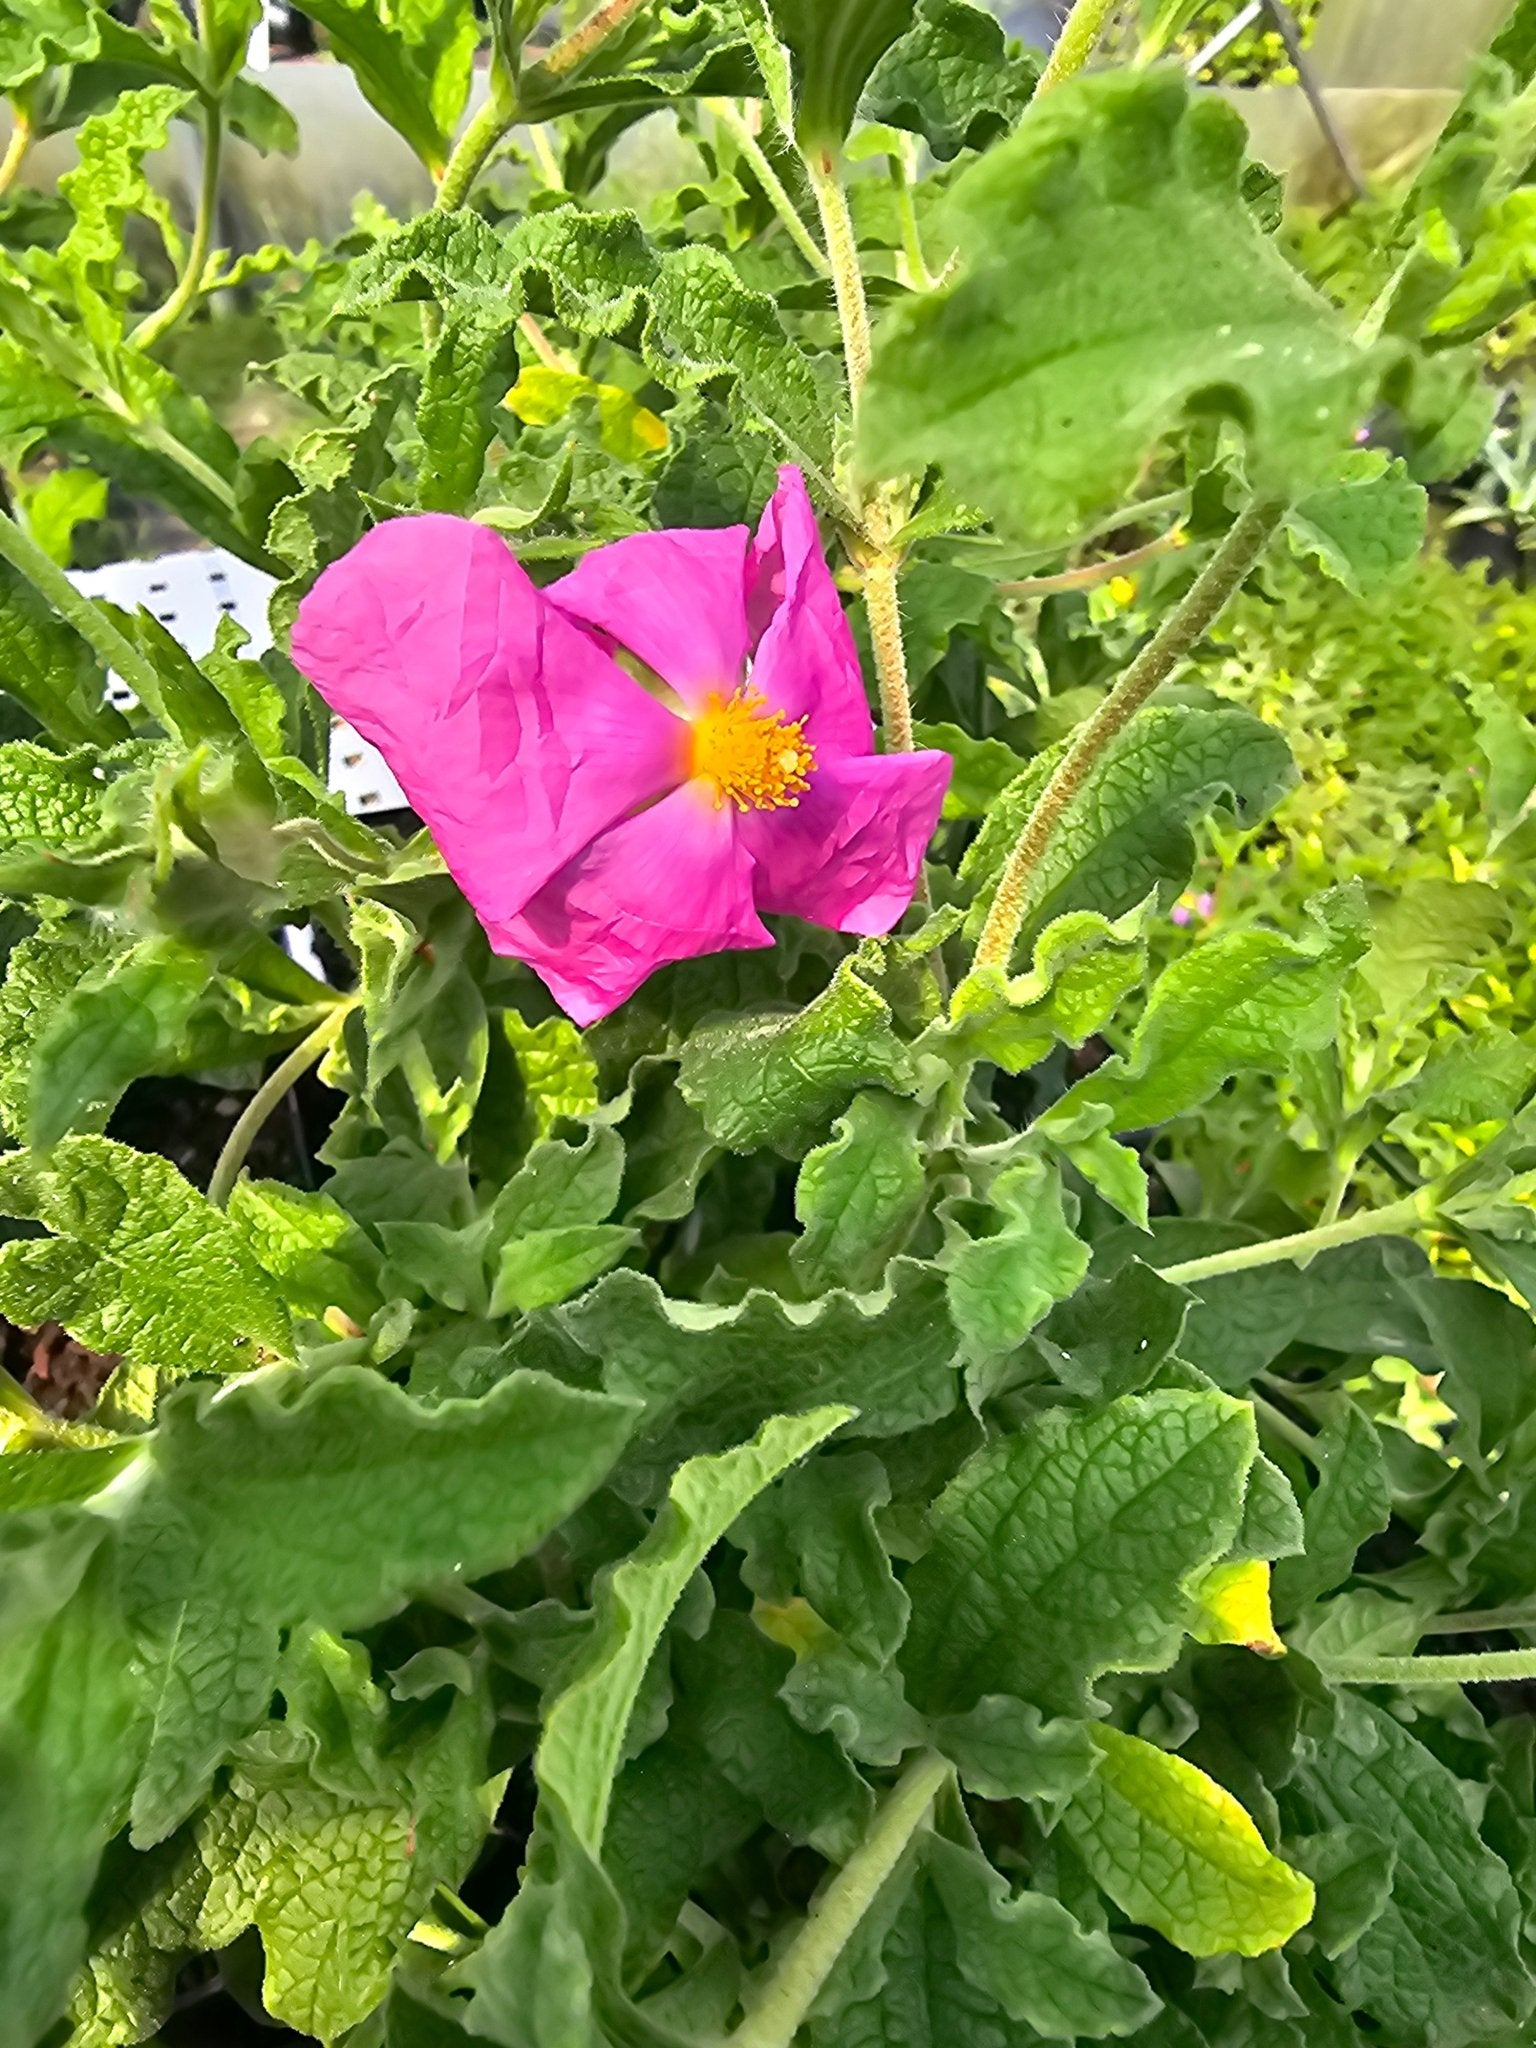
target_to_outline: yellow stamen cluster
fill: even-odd
[[[714,692],[693,724],[691,773],[714,784],[716,808],[728,800],[741,810],[793,807],[808,787],[816,751],[803,735],[804,718],[791,722],[768,710],[762,694],[738,690],[727,699]]]

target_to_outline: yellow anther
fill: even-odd
[[[804,718],[791,722],[768,710],[762,695],[738,690],[727,699],[713,692],[704,711],[693,722],[691,773],[714,784],[716,807],[729,800],[740,810],[796,806],[815,766],[815,749],[803,734]]]

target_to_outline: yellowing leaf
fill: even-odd
[[[1284,1656],[1285,1646],[1276,1633],[1270,1606],[1270,1565],[1258,1559],[1223,1563],[1214,1567],[1194,1589],[1201,1619],[1191,1631],[1199,1641],[1212,1644],[1240,1644],[1263,1656]]]
[[[549,425],[567,416],[578,399],[593,398],[597,401],[600,442],[605,451],[621,460],[634,461],[666,448],[669,434],[664,421],[619,386],[599,382],[583,374],[537,365],[524,368],[504,401],[517,418],[530,425]]]
[[[1100,1765],[1067,1806],[1062,1820],[1098,1884],[1131,1919],[1152,1927],[1190,1955],[1259,1954],[1283,1944],[1310,1919],[1315,1901],[1312,1882],[1270,1853],[1249,1815],[1225,1789],[1185,1760],[1111,1727],[1090,1729]]]

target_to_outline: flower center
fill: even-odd
[[[761,694],[738,690],[728,698],[712,692],[706,707],[693,723],[691,773],[714,783],[716,808],[728,800],[742,810],[793,807],[808,787],[816,750],[803,734],[804,718],[791,722],[768,710]]]

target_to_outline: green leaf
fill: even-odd
[[[1145,980],[1149,899],[1113,922],[1092,911],[1071,912],[1050,922],[1036,939],[1031,969],[1012,978],[985,970],[968,974],[954,991],[949,1016],[929,1028],[920,1044],[949,1057],[989,1059],[1010,1073],[1020,1072],[1042,1060],[1057,1041],[1079,1044],[1110,1021],[1122,998]]]
[[[26,1325],[57,1319],[81,1342],[99,1351],[122,1354],[134,1364],[171,1373],[238,1373],[255,1364],[260,1348],[287,1356],[292,1346],[287,1313],[235,1227],[162,1158],[98,1136],[62,1140],[46,1159],[14,1153],[0,1163],[0,1213],[34,1218],[57,1235],[14,1241],[0,1249],[0,1312]]]
[[[429,1410],[368,1370],[341,1366],[311,1382],[265,1379],[230,1388],[221,1400],[191,1388],[164,1404],[149,1479],[123,1518],[128,1596],[153,1690],[153,1738],[133,1800],[134,1841],[159,1840],[191,1810],[229,1746],[262,1717],[274,1684],[280,1630],[307,1619],[329,1628],[363,1627],[390,1614],[413,1592],[456,1574],[469,1579],[510,1565],[534,1547],[607,1473],[632,1424],[625,1406],[530,1373],[513,1373],[480,1402],[447,1401]]]
[[[1246,1479],[1257,1448],[1250,1407],[1221,1395],[1169,1391],[1120,1399],[1089,1415],[1047,1414],[1028,1430],[971,1457],[930,1511],[931,1545],[906,1576],[913,1617],[901,1660],[916,1699],[933,1711],[964,1711],[987,1693],[1014,1694],[1047,1710],[1086,1714],[1090,1682],[1106,1671],[1161,1669],[1173,1660],[1190,1610],[1186,1584],[1229,1550],[1239,1525]]]
[[[384,1129],[422,1138],[440,1161],[447,1161],[465,1134],[483,1086],[489,1054],[489,1029],[482,986],[471,968],[485,941],[468,905],[456,895],[441,897],[413,920],[374,898],[357,898],[351,905],[350,932],[360,954],[360,991],[365,1022],[362,1098]]]
[[[835,1123],[833,1141],[806,1154],[796,1181],[795,1208],[803,1232],[791,1250],[791,1263],[811,1292],[842,1286],[857,1292],[879,1285],[890,1259],[900,1250],[922,1210],[927,1176],[917,1135],[921,1110],[880,1091],[866,1090],[855,1096],[846,1113]]]
[[[186,1026],[209,981],[214,964],[208,955],[172,938],[147,940],[76,989],[41,1036],[34,1050],[27,1142],[46,1151],[72,1130],[102,1128],[128,1084],[141,1075],[178,1064]]]
[[[499,322],[487,325],[472,314],[448,312],[427,361],[415,418],[424,451],[416,491],[418,504],[426,511],[465,512],[472,504],[482,481],[486,452],[495,431],[495,411],[516,371],[517,352],[513,332]]]
[[[918,723],[914,728],[914,743],[920,748],[947,752],[955,764],[941,814],[944,819],[985,818],[1003,792],[1023,771],[1026,765],[1010,746],[997,739],[977,739],[953,723]],[[971,12],[968,0],[962,1]]]
[[[334,1305],[363,1322],[380,1306],[381,1262],[377,1249],[327,1193],[301,1191],[278,1182],[241,1178],[232,1190],[226,1211],[260,1265],[278,1282],[286,1302],[318,1317]]]
[[[883,1663],[895,1653],[905,1632],[910,1605],[894,1573],[876,1522],[876,1511],[890,1504],[890,1483],[883,1464],[870,1453],[816,1457],[793,1470],[754,1503],[736,1531],[735,1540],[746,1548],[742,1577],[760,1601],[783,1607],[799,1593],[854,1651]]]
[[[923,1847],[924,1862],[952,1920],[959,1969],[971,1982],[997,2000],[1010,2017],[1050,2037],[1099,2039],[1136,2033],[1161,2007],[1141,1971],[1118,1953],[1107,1934],[1084,1929],[1060,1901],[1036,1890],[1011,1893],[1009,1885],[978,1852],[934,1835]]]
[[[98,43],[97,13],[88,0],[4,0],[0,7],[0,89],[9,95],[51,66],[82,63],[95,55]]]
[[[99,1856],[118,1824],[143,1734],[131,1678],[130,1648],[114,1607],[103,1521],[66,1512],[0,1522],[0,1921],[0,1993],[8,2032],[29,2048],[62,2012],[85,1941],[85,1906]]]
[[[1312,901],[1313,931],[1300,941],[1257,927],[1220,935],[1182,955],[1157,979],[1127,1055],[1116,1056],[1071,1089],[1036,1125],[1042,1135],[1072,1140],[1085,1112],[1107,1108],[1113,1130],[1129,1130],[1162,1123],[1205,1100],[1230,1075],[1243,1071],[1282,1072],[1297,1055],[1328,1044],[1336,1032],[1339,996],[1348,970],[1367,948],[1359,889],[1345,886]]]
[[[192,94],[168,84],[157,84],[121,93],[108,111],[93,115],[81,125],[77,138],[78,163],[59,180],[59,190],[72,206],[75,219],[58,255],[88,301],[112,303],[118,298],[118,274],[122,265],[125,224],[131,215],[140,214],[155,222],[173,258],[180,253],[181,239],[165,199],[152,188],[142,166],[144,156],[166,146],[172,120],[191,105]]]
[[[969,169],[953,188],[947,216],[961,259],[955,282],[886,316],[860,417],[860,454],[872,474],[908,473],[936,460],[953,490],[991,512],[1013,535],[1042,543],[1071,538],[1128,498],[1147,453],[1167,433],[1200,414],[1234,418],[1246,432],[1249,481],[1261,496],[1291,497],[1329,483],[1383,372],[1254,223],[1240,192],[1243,123],[1228,106],[1193,95],[1172,70],[1083,75],[1033,104],[1014,135]],[[1016,290],[1020,275],[1036,281],[1028,295]]]
[[[1038,1708],[1012,1695],[984,1695],[968,1713],[936,1717],[930,1727],[935,1746],[954,1763],[963,1786],[978,1797],[990,1800],[1013,1799],[1040,1801],[1059,1809],[1098,1765],[1087,1722],[1043,1718]]]
[[[1338,1586],[1349,1575],[1362,1542],[1388,1525],[1392,1501],[1386,1461],[1377,1425],[1350,1400],[1331,1418],[1317,1440],[1319,1475],[1304,1507],[1304,1554],[1283,1560],[1275,1575],[1275,1595],[1283,1618],[1291,1618],[1312,1600]]]
[[[1088,780],[1061,816],[1031,888],[1027,927],[1040,928],[1067,912],[1091,910],[1118,918],[1163,883],[1182,889],[1195,863],[1189,824],[1224,804],[1246,825],[1257,824],[1296,778],[1289,748],[1277,730],[1238,708],[1202,709],[1158,705],[1143,711],[1105,748]],[[966,930],[978,935],[1006,860],[1058,757],[1054,752],[1035,761],[998,799],[961,864],[960,877],[977,889]]]
[[[1312,1879],[1317,1890],[1316,1908],[1309,1929],[1324,1955],[1333,1961],[1355,1945],[1381,1915],[1391,1896],[1397,1856],[1393,1845],[1367,1827],[1348,1825],[1287,1841],[1287,1858]]]
[[[984,1202],[964,1198],[942,1205],[947,1240],[939,1262],[947,1272],[949,1301],[955,1324],[972,1357],[1002,1356],[1018,1346],[1052,1306],[1072,1293],[1086,1273],[1091,1253],[1068,1224],[1059,1173],[1035,1153],[1026,1153],[992,1177]]]
[[[613,1784],[620,1764],[624,1738],[646,1668],[667,1621],[689,1579],[734,1520],[765,1487],[852,1416],[847,1407],[822,1407],[798,1416],[778,1416],[767,1421],[754,1439],[720,1455],[689,1460],[674,1474],[662,1512],[641,1546],[601,1582],[593,1640],[581,1670],[546,1710],[536,1763],[541,1796],[556,1800],[579,1840],[594,1857],[600,1853]]]
[[[492,1714],[483,1690],[460,1693],[410,1726],[394,1729],[363,1652],[317,1630],[306,1630],[283,1682],[288,1717],[240,1744],[226,1791],[197,1830],[210,1886],[200,1914],[199,1945],[228,1946],[244,1921],[257,1927],[267,1957],[262,2001],[271,2017],[328,2043],[367,2017],[387,1991],[395,1960],[439,1884],[458,1886],[492,1818],[481,1798]]]
[[[545,1138],[556,1121],[563,1117],[577,1119],[590,1114],[598,1104],[598,1068],[584,1048],[579,1030],[567,1018],[557,1017],[529,1026],[515,1009],[500,1011],[501,1024],[516,1058],[533,1120],[535,1138]]]
[[[795,92],[795,132],[803,148],[813,153],[835,153],[852,127],[859,100],[874,67],[912,22],[914,0],[767,0],[777,31],[791,52]]]
[[[1417,1021],[1446,998],[1463,993],[1509,933],[1509,911],[1499,891],[1485,884],[1417,876],[1406,881],[1374,914],[1371,946],[1360,963],[1360,973],[1382,1005],[1377,1028],[1392,1029]]]
[[[122,938],[102,921],[75,918],[49,921],[12,947],[0,991],[0,1105],[7,1131],[19,1142],[25,1131],[29,1109],[32,1051],[58,1010],[85,976],[103,967],[125,950]]]
[[[1371,597],[1404,575],[1417,558],[1426,530],[1427,496],[1422,486],[1411,479],[1402,461],[1369,454],[1356,465],[1362,473],[1308,495],[1290,509],[1285,523],[1297,549],[1314,555],[1324,569],[1359,597]]]
[[[870,77],[861,110],[868,119],[921,134],[938,161],[948,162],[965,147],[983,151],[1011,129],[1029,104],[1039,77],[1039,61],[1005,36],[995,16],[967,0],[917,0],[914,23],[886,52]]]
[[[29,535],[48,556],[67,568],[73,559],[73,536],[76,525],[101,519],[106,513],[108,488],[106,479],[84,468],[63,468],[50,471],[44,479],[21,495]]]
[[[120,714],[105,702],[105,675],[85,641],[60,619],[7,562],[0,562],[0,673],[6,693],[24,705],[52,737],[67,747],[88,741],[108,745],[127,736],[128,728]]]
[[[837,1861],[854,1853],[874,1810],[871,1791],[834,1740],[802,1728],[778,1695],[795,1659],[771,1640],[744,1613],[718,1612],[706,1636],[699,1643],[678,1642],[675,1658],[683,1696],[674,1712],[677,1722],[699,1743],[709,1760],[738,1793],[751,1800],[774,1830]]]
[[[634,215],[558,209],[529,216],[501,235],[472,213],[431,214],[407,226],[354,266],[341,306],[344,311],[365,312],[402,298],[430,296],[487,326],[509,330],[526,306],[529,279],[546,279],[558,319],[583,335],[617,335],[641,317],[639,345],[648,370],[670,389],[683,392],[711,380],[728,380],[739,415],[755,430],[768,433],[830,503],[837,503],[828,403],[805,355],[789,337],[770,298],[743,285],[726,256],[705,244],[664,252],[647,239]]]
[[[1100,1756],[1099,1766],[1067,1808],[1062,1822],[1099,1885],[1132,1920],[1151,1926],[1189,1954],[1204,1956],[1233,1952],[1251,1957],[1281,1945],[1309,1921],[1315,1900],[1311,1882],[1270,1852],[1248,1814],[1226,1790],[1185,1760],[1111,1727],[1095,1726],[1090,1733]]]
[[[502,1248],[491,1292],[490,1313],[495,1317],[515,1311],[532,1311],[569,1299],[615,1265],[639,1240],[639,1231],[619,1225],[571,1225],[526,1233]]]
[[[607,1277],[579,1302],[558,1314],[559,1326],[601,1365],[610,1391],[645,1403],[645,1415],[625,1469],[637,1485],[657,1479],[679,1458],[738,1439],[769,1416],[841,1398],[857,1411],[850,1433],[878,1437],[899,1435],[949,1414],[957,1399],[956,1339],[940,1274],[907,1260],[895,1261],[882,1294],[861,1296],[833,1292],[809,1307],[788,1304],[757,1288],[732,1307],[717,1307],[669,1299],[649,1277],[625,1270]]]
[[[681,1092],[700,1112],[712,1135],[735,1151],[752,1151],[766,1145],[794,1156],[806,1152],[858,1089],[882,1082],[900,1090],[909,1080],[909,1056],[892,1028],[890,1007],[846,959],[822,994],[802,1010],[742,1016],[696,1028],[683,1047],[678,1079]]]
[[[1452,1771],[1385,1709],[1347,1690],[1333,1696],[1333,1730],[1304,1744],[1300,1766],[1283,1802],[1291,1823],[1311,1834],[1339,1827],[1364,1827],[1395,1851],[1394,1884],[1381,1912],[1334,1964],[1345,2002],[1371,2016],[1384,2033],[1439,2048],[1456,2048],[1520,2028],[1536,2006],[1536,1984],[1520,1956],[1519,1933],[1522,1909],[1508,1870],[1479,1837],[1464,1803],[1463,1786]]]
[[[632,1759],[616,1781],[604,1837],[603,1859],[624,1904],[631,1954],[647,1967],[673,1934],[679,1913],[701,1876],[763,1824],[758,1803],[741,1795],[695,1744],[669,1734]]]
[[[1145,1390],[1167,1358],[1180,1347],[1188,1309],[1188,1295],[1162,1280],[1154,1269],[1133,1257],[1109,1278],[1092,1277],[1053,1310],[1036,1336],[1059,1381],[1082,1400],[1098,1402]]]
[[[810,2048],[1014,2048],[1020,2037],[997,2002],[960,1969],[954,1921],[921,1866],[913,1879],[900,1870],[887,1889],[894,1895],[865,1917],[872,1953],[861,1957],[863,1969],[834,1977],[805,2031]]]
[[[37,1509],[86,1500],[94,1496],[139,1455],[139,1445],[129,1442],[84,1448],[10,1447],[0,1459],[0,1515],[21,1514]]]
[[[470,0],[317,0],[305,11],[327,31],[332,52],[351,69],[366,99],[437,177],[445,169],[452,139],[467,102],[479,32]]]

